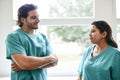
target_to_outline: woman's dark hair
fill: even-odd
[[[26,18],[27,18],[28,14],[28,12],[33,10],[37,9],[37,6],[32,4],[25,4],[21,6],[18,10],[18,18],[17,25],[18,23],[19,27],[22,27],[23,24],[20,20],[21,17]]]
[[[112,46],[116,48],[118,47],[117,43],[115,42],[112,36],[112,30],[110,26],[106,21],[100,20],[101,21],[96,21],[92,22],[91,26],[92,25],[95,25],[100,31],[101,33],[105,31],[107,33],[106,38],[107,43]]]

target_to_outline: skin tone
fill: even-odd
[[[38,29],[38,23],[40,22],[39,17],[39,16],[36,10],[35,10],[28,12],[28,17],[27,18],[23,18],[22,16],[21,21],[23,24],[22,29],[30,34],[34,34],[35,29]]]
[[[77,75],[79,76],[78,79],[78,80],[82,80],[82,76],[81,75]]]
[[[11,64],[11,66],[14,71],[27,70],[32,70],[40,68],[47,68],[52,67],[56,65],[58,61],[58,59],[56,55],[52,55],[44,57],[38,57],[28,56],[21,54],[16,54],[18,53],[14,54],[11,55],[13,60],[15,61]],[[20,19],[23,24],[23,27],[22,25],[21,29],[30,34],[34,34],[34,32],[37,28],[38,30],[38,23],[40,22],[39,17],[39,16],[36,10],[31,10],[33,11],[29,11],[28,14],[27,18],[20,17],[22,18]]]
[[[101,33],[99,29],[94,25],[92,25],[91,28],[90,34],[89,35],[91,43],[95,44],[95,47],[91,56],[93,57],[93,58],[97,56],[108,47],[108,43],[106,42],[106,38],[107,32],[105,31]],[[80,75],[79,74],[78,80],[82,80],[82,76]]]
[[[91,31],[89,35],[90,36],[90,40],[93,44],[97,44],[96,45],[93,52],[92,57],[94,57],[98,55],[108,47],[108,43],[106,42],[106,38],[107,32],[105,31],[102,33],[100,33],[99,29],[94,25],[92,25]]]

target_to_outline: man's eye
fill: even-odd
[[[34,16],[32,17],[30,18],[32,19],[36,19],[36,17]]]

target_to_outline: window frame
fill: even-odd
[[[120,23],[120,19],[116,19],[116,4],[115,0],[110,0],[112,1],[104,0],[106,1],[102,0],[95,0],[94,7],[95,5],[95,13],[94,14],[96,15],[92,18],[44,18],[40,19],[41,23],[40,21],[40,25],[72,25],[70,24],[75,25],[88,24],[92,24],[90,23],[96,20],[106,20],[109,24],[110,22],[111,28],[112,26],[113,34],[114,38],[117,38],[115,37],[116,35],[115,31],[116,33],[116,25]],[[105,7],[104,12],[103,14],[103,7]],[[111,14],[106,14],[109,12]],[[17,20],[13,20],[14,22]],[[104,2],[105,5],[103,5]],[[102,8],[101,6],[102,4]]]

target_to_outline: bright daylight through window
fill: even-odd
[[[120,19],[120,0],[116,0],[116,17]]]
[[[94,17],[94,4],[93,0],[49,0],[51,1],[47,0],[33,0],[35,1],[31,0],[13,0],[14,2],[13,1],[13,6],[14,10],[13,8],[14,19],[16,19],[16,14],[18,13],[16,13],[18,8],[23,4],[28,3],[32,3],[37,5],[38,7],[38,11],[40,15],[40,18],[56,18],[60,17],[58,18],[74,17],[78,18],[79,17],[83,17],[81,18],[87,17],[91,18]]]

